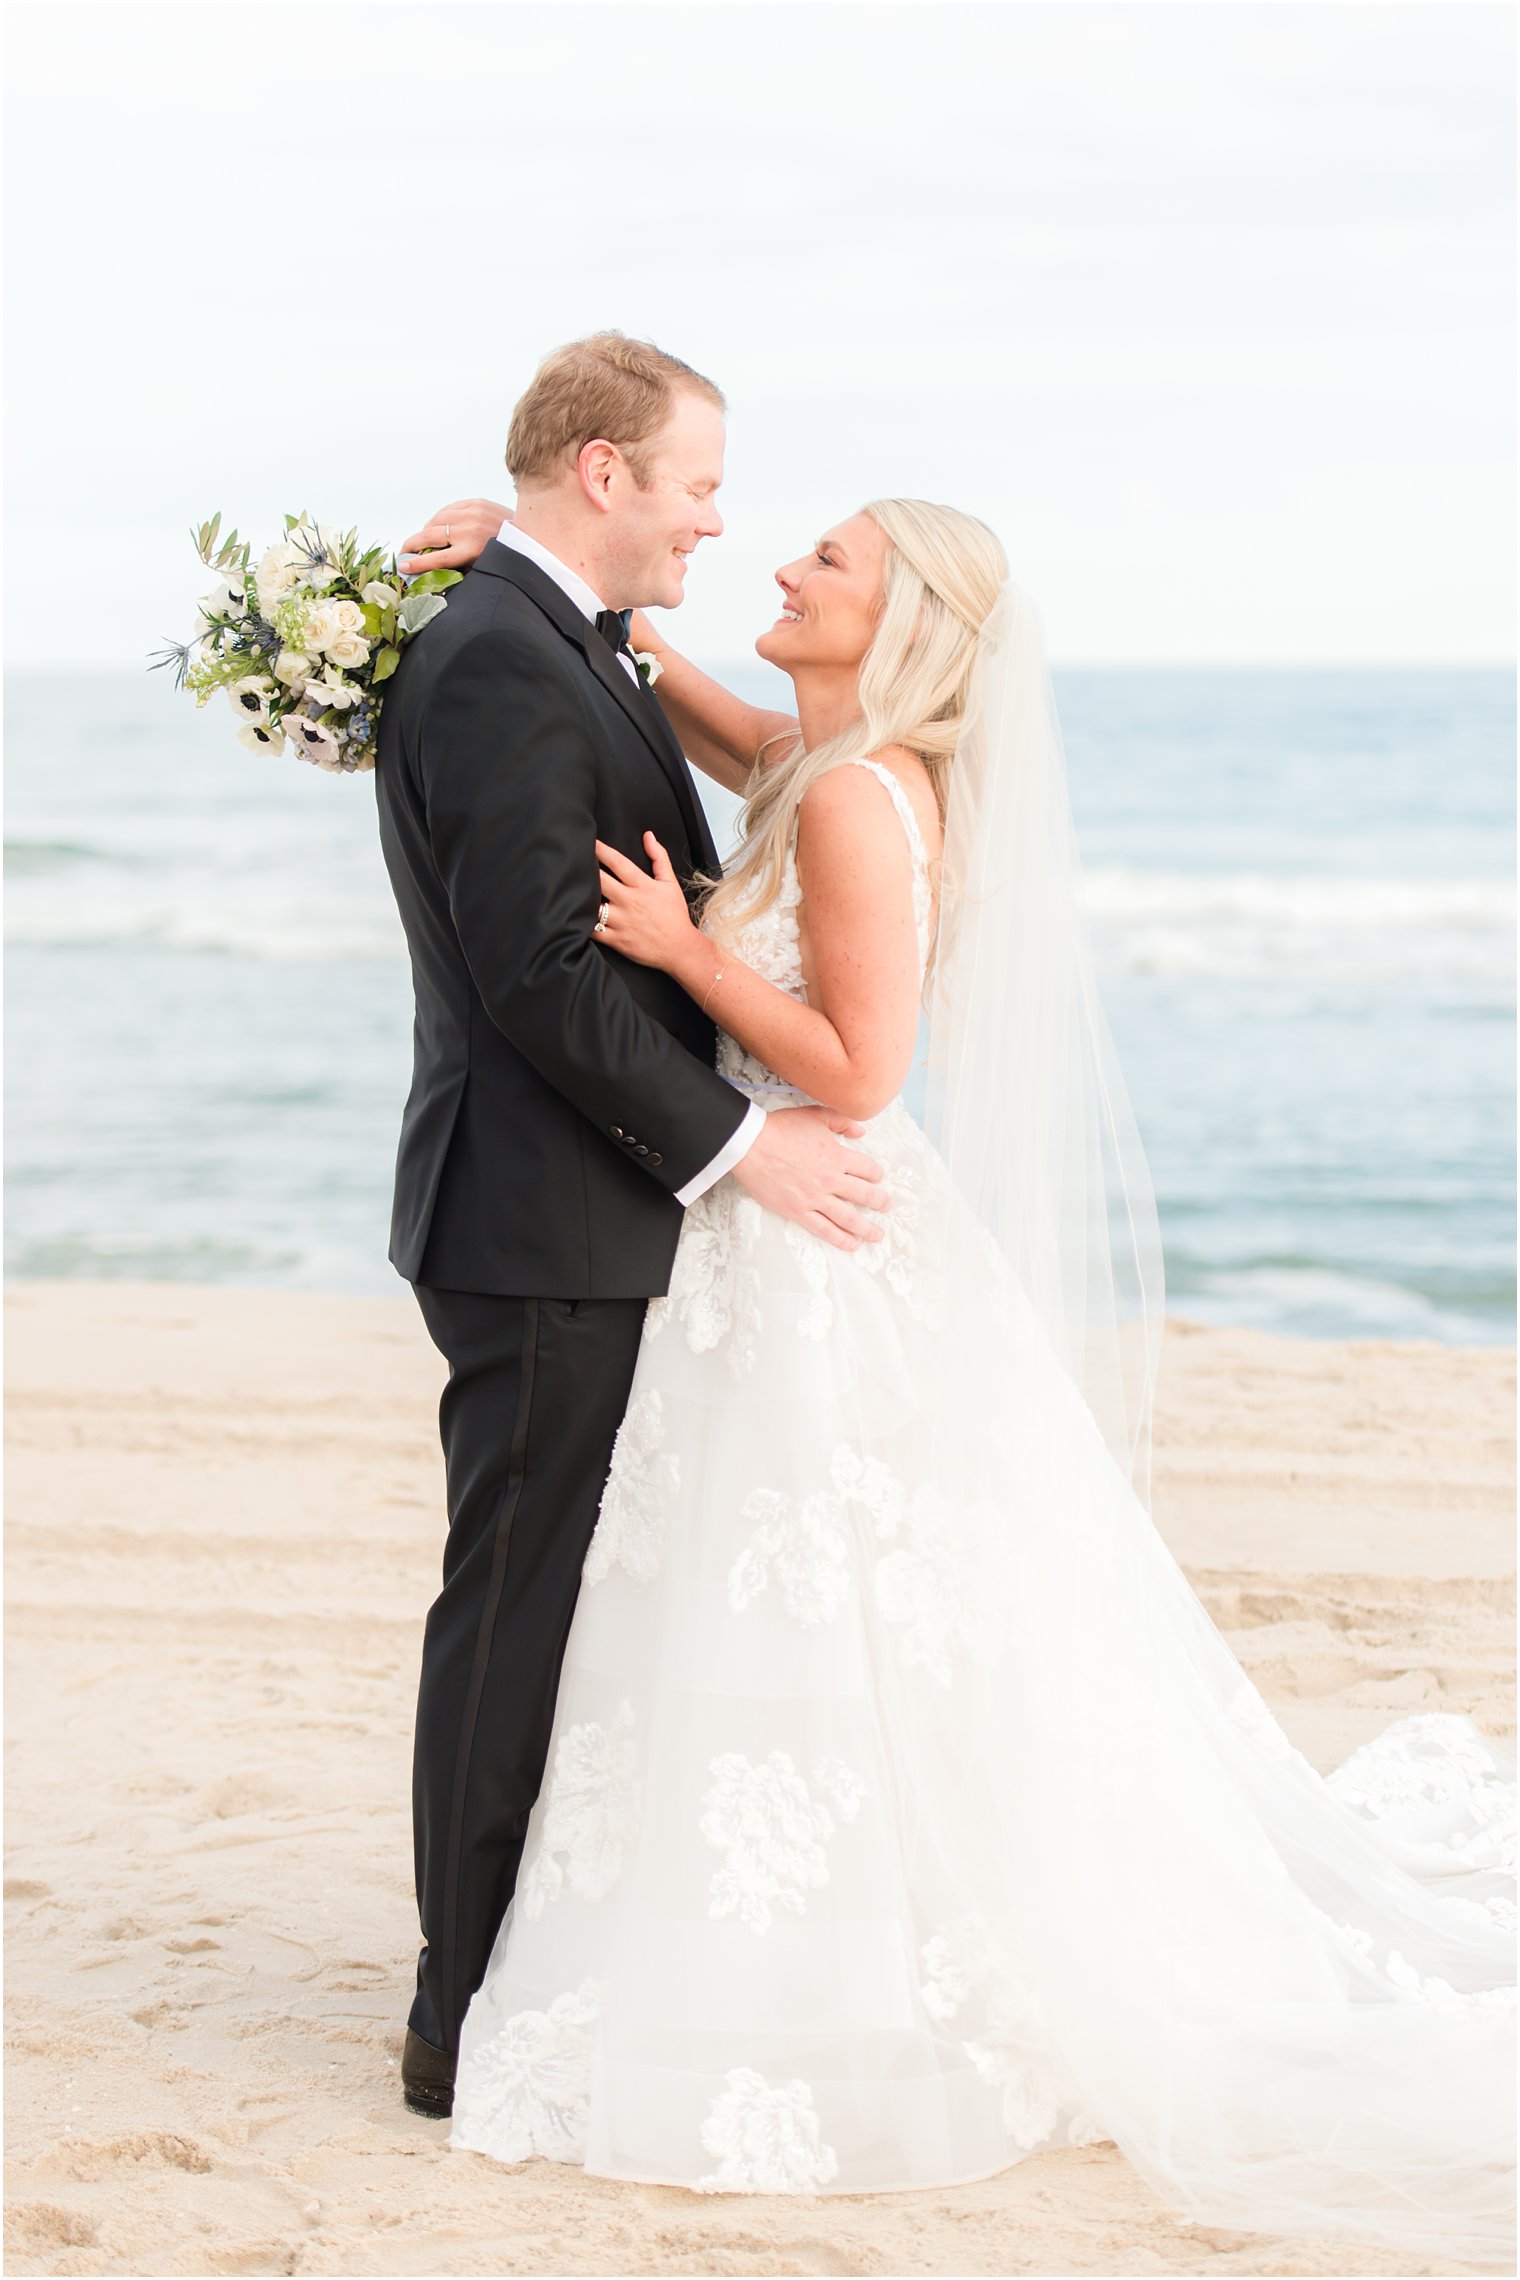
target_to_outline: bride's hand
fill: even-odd
[[[677,976],[699,938],[683,891],[662,845],[651,830],[643,838],[653,866],[652,877],[618,850],[599,839],[596,844],[602,896],[608,906],[605,921],[595,938],[637,963],[656,967]]]
[[[406,540],[397,564],[401,574],[410,576],[434,569],[466,569],[475,561],[487,542],[496,537],[503,524],[514,520],[510,510],[499,503],[477,498],[457,501],[440,509],[430,521]]]

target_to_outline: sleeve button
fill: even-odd
[[[621,1140],[625,1137],[622,1129],[614,1126],[610,1128],[610,1133],[613,1138],[617,1140]]]
[[[663,1161],[660,1152],[652,1151],[647,1158],[651,1166],[657,1166]]]

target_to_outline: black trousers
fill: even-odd
[[[416,1720],[413,1791],[416,1882],[423,1941],[410,2026],[435,2048],[455,2051],[467,2001],[479,1985],[517,1877],[530,1812],[542,1784],[559,1676],[584,1560],[636,1362],[646,1300],[513,1298],[413,1286],[427,1329],[451,1369],[439,1410],[449,1512],[442,1587],[426,1621]]]

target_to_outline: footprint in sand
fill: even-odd
[[[150,1936],[153,1927],[135,1918],[124,1916],[111,1919],[101,1927],[99,1936],[109,1941],[118,1942],[134,1940]]]
[[[5,2246],[10,2257],[41,2256],[62,2249],[88,2248],[96,2242],[98,2228],[95,2220],[81,2213],[43,2202],[15,2205],[8,2211],[5,2224]]]
[[[199,1799],[200,1811],[213,1820],[226,1820],[267,1811],[271,1808],[291,1801],[287,1793],[261,1774],[248,1772],[225,1777],[204,1790]]]
[[[124,2170],[171,2170],[206,2175],[215,2167],[211,2155],[193,2139],[178,2132],[143,2130],[105,2141],[82,2139],[65,2146],[55,2146],[41,2165],[87,2182],[119,2176]]]

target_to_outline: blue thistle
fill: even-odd
[[[191,661],[192,645],[171,641],[160,651],[149,654],[149,670],[173,668],[175,688],[183,688]]]

